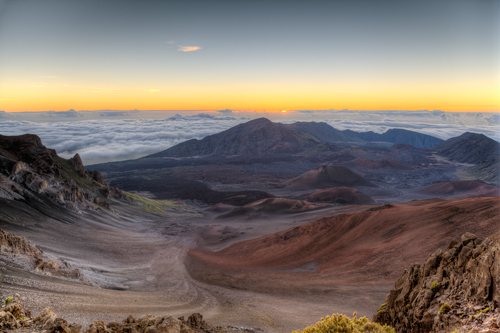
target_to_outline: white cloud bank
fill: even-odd
[[[27,121],[10,121],[0,122],[0,135],[19,135],[29,133],[38,135],[46,147],[55,149],[60,156],[66,158],[72,157],[75,153],[79,153],[85,165],[113,161],[137,158],[161,151],[181,142],[194,138],[200,139],[206,136],[220,132],[250,119],[246,118],[217,117],[207,114],[199,114],[192,116],[183,116],[177,115],[163,120],[145,119],[115,120],[96,120],[69,122],[38,123]]]
[[[161,151],[179,143],[194,138],[199,139],[222,131],[253,118],[265,116],[275,121],[282,121],[288,123],[296,121],[323,121],[340,130],[349,129],[356,131],[372,131],[381,133],[391,128],[402,128],[428,134],[445,140],[460,135],[466,131],[484,134],[500,142],[500,133],[497,114],[487,114],[473,113],[465,114],[433,112],[335,111],[293,111],[282,114],[243,112],[226,109],[217,111],[212,114],[200,113],[193,115],[175,115],[165,119],[166,112],[150,112],[134,110],[126,111],[78,111],[10,114],[0,111],[0,135],[16,135],[31,133],[40,136],[45,145],[56,150],[60,156],[68,158],[79,152],[86,165],[137,158]],[[162,117],[162,119],[140,119],[148,117]]]

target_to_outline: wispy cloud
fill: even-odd
[[[178,51],[186,52],[190,52],[199,50],[202,48],[199,46],[184,46],[177,44],[172,41],[170,42],[166,42],[169,44],[178,47]]]

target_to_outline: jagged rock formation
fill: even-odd
[[[4,252],[18,254],[25,254],[32,255],[37,257],[41,256],[41,252],[36,248],[34,244],[28,241],[23,237],[18,236],[4,231],[0,229],[0,252]]]
[[[0,229],[0,256],[10,254],[21,255],[35,271],[50,275],[71,278],[80,278],[82,273],[77,269],[73,270],[69,264],[63,262],[64,267],[60,267],[55,261],[45,258],[43,254],[33,243],[28,241],[23,237],[10,233],[3,231],[5,230]]]
[[[393,290],[386,296],[386,301],[374,317],[374,321],[395,327],[397,332],[409,332],[416,333],[450,331],[460,326],[469,327],[476,322],[482,322],[494,312],[498,311],[500,304],[500,232],[482,241],[469,232],[462,236],[460,241],[452,241],[444,252],[440,249],[428,257],[423,265],[415,264],[398,279]],[[498,325],[496,320],[488,320],[492,328],[498,330]]]
[[[223,327],[218,326],[214,327],[205,322],[201,314],[195,313],[189,316],[185,321],[184,317],[176,318],[169,314],[162,316],[145,315],[137,319],[130,315],[121,322],[114,321],[106,323],[102,320],[96,320],[85,330],[82,329],[82,325],[78,323],[69,324],[65,319],[61,318],[49,308],[47,308],[34,318],[31,311],[23,309],[20,300],[20,295],[16,293],[15,297],[10,297],[6,305],[0,312],[0,329],[5,329],[14,330],[23,328],[36,331],[42,331],[46,333],[123,333],[127,332],[132,333],[194,333],[237,332],[252,333],[256,330],[246,328],[229,326]]]
[[[38,136],[30,134],[18,136],[0,136],[0,197],[8,199],[18,199],[46,197],[55,202],[77,212],[81,209],[93,209],[97,205],[110,209],[106,198],[115,197],[120,198],[124,195],[121,190],[107,186],[102,175],[96,171],[86,171],[78,154],[67,161],[57,155],[56,151],[45,147]]]

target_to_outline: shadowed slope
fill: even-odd
[[[356,138],[351,138],[347,136],[341,131],[336,129],[324,122],[297,122],[290,124],[282,124],[283,127],[293,131],[301,132],[309,134],[317,139],[322,142],[333,143],[363,143],[363,140]]]
[[[349,130],[342,131],[347,137],[355,139],[359,139],[370,142],[384,142],[396,144],[409,144],[417,148],[430,148],[444,141],[432,136],[412,131],[401,129],[390,129],[382,134],[375,133],[371,131],[367,132],[356,132]]]
[[[344,187],[338,187],[336,188],[330,188],[317,191],[313,193],[308,196],[308,200],[312,202],[326,202],[344,204],[356,204],[360,205],[371,204],[376,204],[375,200],[358,190],[352,188]]]
[[[449,139],[433,148],[438,154],[457,162],[476,164],[465,171],[473,178],[500,185],[500,143],[487,137],[486,135],[467,132],[460,136]]]
[[[321,166],[305,173],[286,182],[286,186],[297,188],[309,189],[324,188],[343,186],[362,186],[375,187],[377,186],[362,177],[348,168],[343,166]]]
[[[491,185],[479,180],[472,180],[468,181],[442,181],[421,188],[416,191],[417,193],[440,196],[445,195],[457,197],[466,197],[489,196],[496,196],[500,195],[500,188],[496,186]]]
[[[225,156],[240,155],[252,155],[270,153],[295,153],[321,143],[316,139],[308,134],[290,130],[265,118],[259,118],[236,126],[220,133],[208,136],[200,140],[193,139],[179,144],[164,151],[144,157],[146,158],[204,156],[213,155]]]
[[[314,204],[306,201],[280,198],[269,198],[265,199],[259,200],[241,207],[236,208],[218,217],[221,218],[225,218],[241,216],[258,217],[264,214],[291,214],[304,212],[318,209],[324,207],[324,204]]]
[[[451,160],[463,163],[479,164],[486,162],[498,161],[500,154],[500,145],[497,141],[493,140],[482,134],[481,134],[467,132],[457,137],[451,138],[433,148],[439,155],[447,157]]]
[[[390,159],[371,160],[363,158],[359,158],[342,164],[350,168],[355,168],[364,171],[368,172],[381,171],[385,172],[398,171],[407,171],[413,169],[406,166],[394,160],[389,158]]]

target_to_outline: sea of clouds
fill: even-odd
[[[38,135],[45,146],[55,149],[59,156],[66,158],[72,157],[75,153],[79,153],[85,165],[137,158],[164,150],[181,142],[193,139],[200,139],[206,136],[220,132],[250,119],[226,117],[216,117],[204,114],[199,114],[192,116],[175,116],[165,119],[92,120],[72,122],[52,122],[42,123],[27,121],[10,121],[0,122],[0,135],[17,135],[29,133]]]
[[[454,116],[446,112],[446,119],[439,113],[425,112],[418,115],[414,113],[340,112],[313,111],[307,112],[292,112],[286,116],[278,114],[233,113],[228,110],[211,114],[201,113],[190,115],[176,115],[161,119],[115,119],[128,116],[125,114],[113,114],[113,117],[98,115],[98,119],[72,120],[59,120],[46,122],[23,120],[14,120],[12,116],[0,122],[0,135],[18,135],[28,133],[39,135],[45,146],[55,149],[60,156],[68,158],[79,152],[85,165],[138,158],[164,150],[181,142],[193,139],[199,139],[222,131],[260,116],[266,116],[275,121],[290,123],[296,121],[323,121],[340,130],[371,131],[382,133],[391,128],[407,129],[434,136],[445,140],[462,134],[466,131],[484,134],[498,141],[500,140],[500,131],[493,114],[484,114],[480,117],[476,114],[459,114]]]

